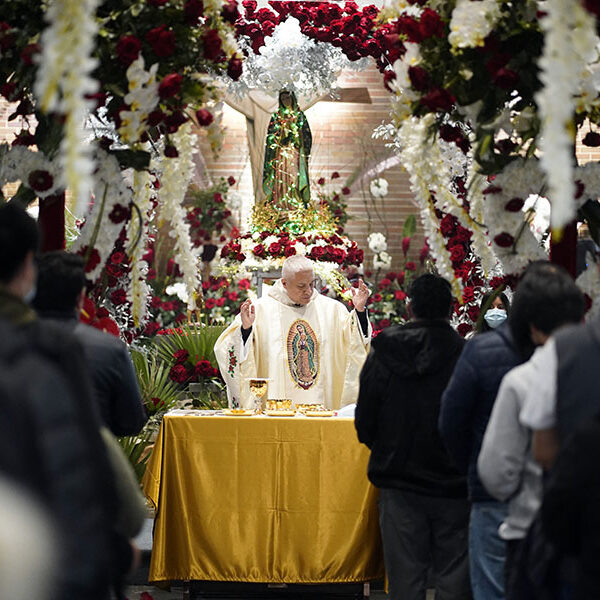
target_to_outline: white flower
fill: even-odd
[[[377,198],[381,198],[386,196],[388,192],[388,181],[382,178],[378,178],[371,181],[370,186],[370,191],[373,196]]]
[[[169,295],[176,295],[182,302],[187,303],[189,298],[186,285],[182,282],[177,282],[166,287],[165,292]]]
[[[448,41],[453,48],[471,48],[483,45],[485,39],[490,33],[501,16],[500,3],[496,0],[481,0],[477,1],[467,0],[458,0],[457,4],[452,13]]]
[[[383,251],[379,253],[374,255],[373,260],[373,265],[375,269],[389,268],[391,266],[392,258],[387,252]]]
[[[369,247],[373,253],[378,254],[387,251],[387,243],[385,235],[379,232],[374,232],[368,235],[367,240]]]

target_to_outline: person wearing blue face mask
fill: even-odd
[[[483,333],[495,329],[506,321],[510,307],[510,303],[505,293],[501,293],[494,298],[490,304],[490,299],[493,295],[493,292],[489,292],[483,295],[480,306],[481,311],[485,310],[483,317],[476,328],[476,333]],[[488,307],[486,311],[486,305]]]

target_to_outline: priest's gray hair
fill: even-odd
[[[287,258],[284,262],[282,268],[282,279],[288,280],[294,277],[297,273],[310,271],[314,273],[313,261],[301,255],[294,255]]]

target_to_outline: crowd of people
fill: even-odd
[[[411,322],[388,328],[373,340],[371,351],[361,373],[355,424],[359,438],[371,451],[368,469],[369,480],[380,489],[380,525],[391,600],[424,600],[427,587],[435,588],[435,600],[575,600],[600,598],[600,584],[597,567],[600,556],[599,520],[600,478],[595,463],[600,445],[600,402],[594,370],[600,363],[600,322],[584,323],[585,299],[569,274],[558,266],[542,260],[528,265],[510,301],[505,294],[487,294],[482,301],[483,319],[476,335],[464,343],[449,326],[452,298],[449,284],[433,273],[416,278],[409,292]]]
[[[134,474],[115,437],[139,433],[147,418],[126,344],[111,335],[79,323],[77,317],[85,286],[84,263],[80,257],[60,251],[37,257],[39,238],[37,223],[15,201],[0,206],[0,407],[0,517],[4,525],[0,530],[0,597],[15,600],[50,600],[123,598],[124,576],[139,563],[140,553],[133,542],[148,512]]]

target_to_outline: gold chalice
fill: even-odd
[[[249,384],[250,392],[254,400],[255,411],[259,413],[262,412],[262,402],[263,398],[267,395],[268,387],[268,383],[269,379],[263,378],[249,378]]]

